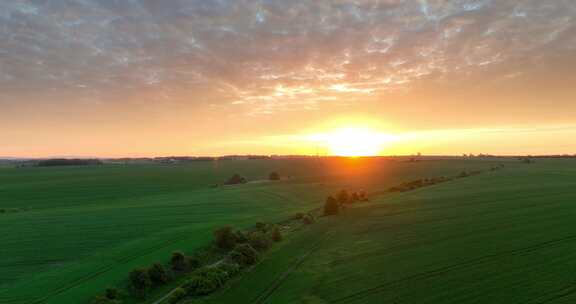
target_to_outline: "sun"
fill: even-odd
[[[376,156],[381,154],[384,149],[386,144],[395,140],[395,136],[378,132],[372,129],[364,127],[342,127],[327,133],[317,134],[311,136],[312,140],[327,147],[331,155],[352,157],[371,156]]]

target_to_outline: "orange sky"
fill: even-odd
[[[299,154],[332,153],[328,143],[309,141],[312,134],[330,134],[341,128],[367,128],[395,139],[382,145],[380,154],[460,154],[464,153],[533,154],[576,153],[576,85],[576,5],[568,1],[427,1],[373,0],[351,1],[258,1],[172,2],[157,6],[157,1],[125,2],[103,0],[83,0],[66,7],[50,2],[36,4],[16,2],[0,4],[0,68],[0,156],[42,157],[55,156],[143,156],[252,154]]]

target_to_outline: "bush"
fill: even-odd
[[[245,233],[240,230],[239,230],[235,232],[236,243],[246,243],[248,242],[248,238]]]
[[[167,300],[168,303],[173,304],[177,303],[186,297],[187,293],[185,289],[180,287],[174,290]]]
[[[341,190],[338,194],[337,199],[339,204],[343,205],[349,203],[350,199],[350,195],[349,195],[348,191],[344,190]]]
[[[206,270],[200,271],[185,282],[182,286],[186,291],[188,295],[196,296],[209,294],[215,291],[224,284],[227,278],[226,273],[220,269],[216,268],[207,268]]]
[[[302,219],[302,222],[307,225],[313,224],[315,221],[315,219],[313,215],[311,214],[305,214]]]
[[[247,182],[247,180],[243,177],[238,174],[235,174],[227,180],[224,184],[226,185],[230,185],[243,184]]]
[[[275,226],[272,231],[271,237],[273,242],[278,242],[282,241],[283,237],[280,230],[277,226]]]
[[[368,197],[365,191],[364,192],[363,190],[358,193],[358,199],[361,201],[369,201]]]
[[[257,222],[255,226],[256,230],[263,232],[266,232],[268,230],[269,226],[268,224],[260,222]]]
[[[197,268],[200,267],[201,263],[200,259],[198,257],[192,256],[187,256],[186,259],[187,266],[189,270],[192,270]]]
[[[238,264],[222,263],[217,267],[224,273],[225,273],[228,278],[230,278],[240,272],[240,268]]]
[[[330,196],[326,199],[326,201],[324,207],[324,215],[326,215],[326,216],[339,214],[339,204],[337,200],[334,197]]]
[[[299,212],[295,214],[294,219],[300,220],[298,219],[303,219],[303,218],[305,214],[301,212]]]
[[[248,239],[248,243],[255,249],[259,251],[264,251],[271,247],[271,240],[269,236],[265,233],[261,232],[253,232],[249,234]]]
[[[251,245],[247,244],[241,244],[236,246],[234,250],[230,252],[227,258],[230,261],[242,267],[246,266],[253,265],[258,261],[258,253]]]
[[[163,265],[159,263],[154,263],[148,270],[148,274],[153,285],[162,285],[166,283],[170,280],[170,277],[168,273]]]
[[[360,197],[358,193],[357,192],[353,192],[351,196],[350,201],[352,203],[360,201]]]
[[[225,226],[214,231],[215,243],[218,248],[222,249],[227,251],[233,249],[237,242],[236,235],[233,230],[231,226]]]
[[[188,265],[185,254],[179,251],[177,251],[172,253],[170,262],[172,270],[179,272],[182,272],[188,270]]]
[[[136,296],[145,296],[147,291],[151,288],[152,284],[147,270],[142,268],[133,270],[129,275],[130,286],[132,290]]]
[[[269,180],[273,181],[277,181],[280,180],[280,176],[279,173],[275,172],[271,172],[269,176]]]
[[[105,297],[111,300],[119,299],[120,295],[120,293],[118,289],[114,288],[107,288],[105,292]]]

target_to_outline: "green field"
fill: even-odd
[[[108,286],[121,284],[131,269],[168,259],[170,252],[180,249],[191,252],[210,243],[213,228],[227,224],[245,228],[259,221],[272,222],[284,219],[298,212],[320,207],[325,196],[342,188],[363,189],[374,195],[369,205],[347,210],[343,215],[324,219],[301,232],[291,235],[252,271],[234,282],[225,290],[205,300],[212,303],[538,303],[551,299],[559,304],[570,302],[576,264],[576,206],[576,162],[567,160],[544,160],[532,165],[524,165],[512,160],[433,160],[412,163],[379,159],[301,159],[297,160],[266,160],[199,162],[186,165],[115,165],[96,167],[26,168],[0,168],[0,208],[15,208],[21,211],[0,214],[0,303],[84,303]],[[384,194],[385,190],[401,182],[422,178],[455,175],[464,170],[486,169],[499,162],[507,163],[506,169],[400,194]],[[245,185],[211,188],[234,173],[239,173],[254,182]],[[290,179],[272,183],[261,181],[274,169]]]
[[[286,242],[283,250],[276,250],[252,272],[226,290],[208,299],[207,303],[235,303],[234,299],[243,299],[243,303],[505,303],[576,303],[576,161],[545,160],[536,164],[512,167],[502,170],[396,195],[377,197],[370,205],[347,210],[344,214],[325,220]]]

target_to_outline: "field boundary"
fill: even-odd
[[[279,274],[269,286],[260,294],[253,299],[250,303],[259,304],[264,303],[282,284],[288,277],[292,273],[297,269],[305,262],[307,258],[319,249],[325,239],[328,238],[330,232],[326,232],[314,246],[309,250],[294,261],[291,266],[283,272]]]

